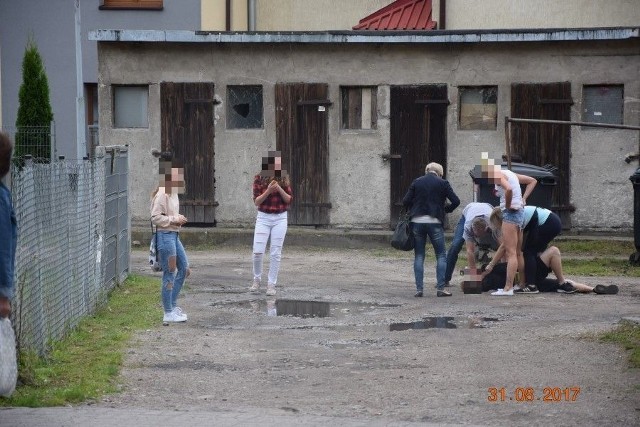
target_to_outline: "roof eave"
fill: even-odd
[[[556,29],[476,30],[453,31],[447,30],[417,31],[404,30],[400,31],[330,31],[278,32],[232,32],[173,30],[128,30],[104,29],[89,31],[89,40],[101,42],[135,42],[244,43],[450,43],[545,42],[576,41],[604,41],[634,39],[640,38],[640,27],[613,27],[612,28]]]

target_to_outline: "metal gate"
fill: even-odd
[[[115,147],[105,147],[104,161],[105,179],[105,203],[104,214],[105,222],[103,259],[101,260],[104,266],[104,283],[109,287],[122,283],[127,277],[129,270],[130,232],[130,220],[128,208],[128,181],[129,161],[127,146],[117,146]]]

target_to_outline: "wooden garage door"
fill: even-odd
[[[424,175],[425,166],[432,161],[442,164],[446,175],[447,165],[447,143],[446,124],[448,101],[446,84],[419,86],[397,86],[391,87],[391,100],[390,183],[391,199],[390,214],[392,226],[394,225],[402,206],[402,200],[412,181],[420,176]]]
[[[328,110],[331,103],[328,99],[328,84],[278,83],[275,88],[276,118],[276,148],[282,152],[283,167],[290,173],[294,197],[289,212],[289,224],[326,226],[330,222],[329,214],[331,207],[329,196],[328,152]]]
[[[570,214],[574,209],[570,202],[570,175],[571,127],[566,125],[549,124],[511,123],[511,137],[513,152],[520,155],[524,163],[542,166],[549,164],[557,167],[558,182],[553,191],[551,207],[561,217],[564,228],[571,228]],[[568,81],[559,83],[525,83],[513,84],[511,90],[511,114],[513,118],[539,119],[569,121],[573,102],[571,95],[571,85]]]
[[[188,225],[216,225],[215,210],[216,205],[215,198],[214,139],[214,84],[209,82],[187,83],[163,82],[161,86],[161,134],[162,150],[174,152],[174,159],[184,165],[186,193],[180,196],[181,211],[189,220]]]

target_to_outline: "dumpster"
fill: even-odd
[[[633,185],[634,189],[634,241],[636,252],[631,255],[629,260],[631,264],[636,265],[640,265],[640,168],[638,168],[633,175],[629,178]]]
[[[558,169],[554,166],[550,165],[546,165],[542,167],[529,164],[512,162],[512,166],[511,170],[515,173],[529,176],[535,178],[538,182],[532,193],[527,200],[528,205],[536,206],[551,209],[552,195],[555,187],[558,181],[558,177],[553,173]],[[480,165],[476,165],[469,173],[474,183],[474,201],[481,202],[485,202],[495,206],[499,205],[499,199],[496,195],[494,189],[494,184],[490,183],[488,179],[482,177]],[[507,169],[507,163],[503,162],[501,165],[503,169]],[[524,186],[522,188],[524,193]]]

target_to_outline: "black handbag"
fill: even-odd
[[[398,250],[409,251],[414,249],[414,237],[411,224],[409,215],[406,213],[401,213],[393,234],[391,240],[391,246]]]

